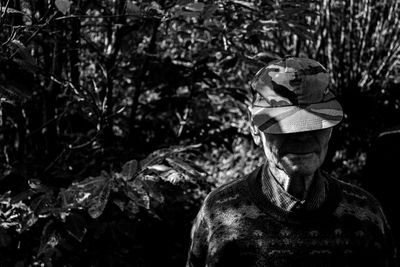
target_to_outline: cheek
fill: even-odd
[[[330,134],[329,136],[324,136],[320,138],[319,139],[319,143],[321,147],[321,152],[320,154],[321,160],[325,160],[324,159],[327,153],[329,142],[330,137],[329,139]]]

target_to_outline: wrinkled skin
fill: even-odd
[[[287,191],[298,198],[303,199],[307,196],[308,191],[315,173],[322,164],[325,159],[332,130],[331,128],[319,130],[295,133],[287,134],[269,134],[261,132],[253,125],[252,130],[255,143],[262,146],[268,163],[268,168],[270,172]]]

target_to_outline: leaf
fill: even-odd
[[[161,174],[160,177],[164,180],[173,184],[177,184],[177,183],[189,180],[189,178],[186,174],[179,172],[178,172],[175,170],[168,170],[170,171]]]
[[[257,54],[253,57],[253,59],[258,60],[262,60],[264,62],[268,62],[274,59],[278,59],[279,57],[278,55],[272,52],[269,52],[265,51]]]
[[[125,192],[126,196],[136,203],[136,204],[145,208],[148,209],[150,208],[150,199],[148,194],[144,187],[143,182],[139,180],[135,179],[132,183],[129,183],[129,187],[125,188]]]
[[[30,205],[31,209],[38,215],[50,215],[51,212],[54,207],[54,201],[53,196],[51,190],[47,192],[39,195],[35,198],[32,201]]]
[[[90,177],[78,183],[74,183],[66,190],[61,190],[59,196],[61,199],[63,208],[87,208],[89,215],[93,218],[98,218],[103,212],[106,206],[111,188],[111,181],[113,181],[108,173],[104,171],[102,171],[101,175],[97,177]]]
[[[83,217],[76,213],[71,213],[66,219],[65,224],[65,228],[68,233],[78,241],[81,242],[87,231],[85,219]]]
[[[165,156],[172,152],[171,151],[170,149],[161,149],[153,152],[144,159],[140,161],[140,165],[142,166],[142,169],[148,168],[146,167],[153,164],[159,163],[163,160],[164,156]]]
[[[158,185],[159,185],[159,183],[149,180],[143,180],[145,181],[141,181],[146,190],[146,191],[149,196],[152,203],[157,202],[157,204],[159,204],[163,203],[165,199],[163,195],[162,194],[161,190]]]
[[[185,9],[193,12],[202,12],[205,6],[205,4],[203,3],[197,2],[195,3],[190,3],[185,6]]]
[[[58,10],[64,14],[64,15],[69,12],[71,4],[72,3],[68,0],[55,0],[55,4]]]
[[[196,171],[198,170],[193,169],[189,164],[177,158],[166,158],[166,160],[171,166],[173,168],[176,170],[181,170],[193,176],[201,176],[201,174]]]
[[[14,58],[14,62],[15,62],[24,70],[34,73],[37,69],[34,58],[32,56],[29,49],[20,41],[16,39],[13,39],[9,44],[15,48],[19,55],[20,59],[16,58]]]
[[[113,199],[113,203],[122,211],[126,210],[125,209],[126,204],[125,201],[124,201],[120,199]]]
[[[146,10],[148,14],[154,16],[158,16],[163,15],[164,12],[160,4],[154,1],[152,1],[150,5],[150,6],[147,7]]]
[[[103,187],[100,191],[98,195],[94,196],[94,198],[89,202],[91,202],[88,210],[89,215],[94,219],[100,217],[104,210],[108,201],[108,199],[110,191],[110,183],[106,182]]]
[[[237,0],[232,0],[230,1],[234,3],[250,9],[255,10],[255,8],[254,4],[249,2]]]
[[[110,178],[107,172],[103,171],[102,170],[101,175],[100,175],[96,177],[90,177],[80,182],[72,184],[71,188],[77,188],[84,189],[84,191],[91,191],[99,187]]]
[[[29,215],[24,216],[22,221],[21,224],[21,229],[19,230],[16,231],[20,233],[21,233],[27,230],[32,226],[38,221],[38,218],[35,214],[31,213],[27,214]]]
[[[201,144],[194,144],[196,145],[182,146],[173,146],[168,148],[157,150],[153,152],[148,156],[144,159],[140,161],[141,168],[144,169],[151,165],[157,164],[163,161],[165,157],[167,157],[171,155],[172,154],[177,154],[188,150],[200,148]]]
[[[42,233],[40,245],[37,256],[39,256],[46,253],[49,249],[53,249],[59,243],[60,239],[60,237],[57,232],[56,229],[55,223],[53,221],[49,221],[43,228]]]
[[[165,165],[157,164],[156,165],[148,166],[147,168],[151,170],[161,171],[160,172],[166,171],[170,169],[171,168]]]
[[[130,1],[128,1],[127,4],[127,13],[130,14],[136,14],[140,13],[140,8],[135,4]]]
[[[122,174],[124,180],[129,180],[137,173],[138,169],[138,165],[139,165],[137,160],[132,160],[127,162],[123,165],[121,174]]]

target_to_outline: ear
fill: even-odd
[[[253,138],[255,144],[258,146],[261,144],[261,140],[260,133],[259,129],[253,124],[251,112],[249,107],[247,111],[247,114],[250,126],[250,131]]]
[[[260,135],[261,133],[259,129],[252,123],[250,123],[250,131],[253,138],[254,142],[257,146],[261,145],[261,139]]]

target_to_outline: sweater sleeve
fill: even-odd
[[[384,231],[386,242],[387,249],[386,250],[388,254],[388,262],[389,260],[388,266],[393,267],[398,267],[400,266],[398,260],[398,254],[397,250],[392,233],[391,228],[382,210],[382,208],[380,208],[381,213],[384,220]]]
[[[189,251],[187,260],[186,267],[204,267],[206,263],[208,244],[207,240],[208,238],[208,227],[204,217],[203,209],[201,209],[194,221],[191,232],[191,243]]]

